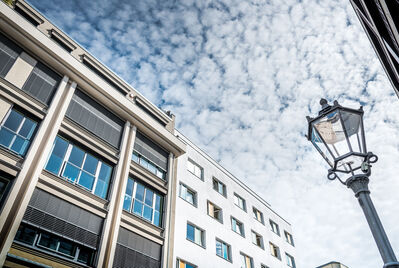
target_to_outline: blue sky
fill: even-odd
[[[357,108],[360,102],[364,106],[368,148],[379,156],[379,161],[374,165],[371,186],[372,196],[395,251],[399,254],[398,196],[399,183],[394,166],[399,158],[399,105],[398,100],[348,0],[267,0],[226,0],[212,1],[198,0],[154,1],[60,1],[29,0],[36,8],[154,103],[166,110],[171,110],[177,117],[177,128],[272,204],[275,209],[292,223],[296,245],[298,267],[314,267],[332,260],[340,261],[352,268],[373,268],[383,266],[379,254],[358,203],[351,192],[337,182],[331,182],[326,179],[327,167],[304,137],[307,126],[305,115],[315,115],[319,109],[319,101],[322,96],[330,101],[338,99],[341,104]]]

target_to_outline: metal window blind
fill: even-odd
[[[94,134],[113,146],[118,149],[120,141],[124,123],[122,120],[112,113],[107,110],[101,105],[78,89],[72,98],[71,102],[67,110],[66,115],[71,119]]]
[[[122,268],[158,268],[162,267],[160,261],[156,260],[153,259],[138,252],[125,247],[117,243],[115,251],[113,267]]]
[[[92,248],[96,248],[99,241],[102,228],[103,220],[102,218],[78,207],[70,203],[52,195],[42,190],[36,188],[33,194],[23,218],[23,221],[53,233],[70,238]]]
[[[21,90],[23,90],[41,102],[48,105],[49,104],[54,93],[58,85],[61,80],[61,76],[60,76],[43,64],[38,62],[27,80]]]
[[[22,52],[22,49],[6,37],[4,35],[0,34],[0,77],[5,77],[8,72],[11,68],[19,54]]]
[[[168,153],[159,146],[153,142],[145,136],[139,132],[137,132],[135,141],[134,148],[137,152],[141,154],[148,159],[166,171],[167,171],[168,157]]]

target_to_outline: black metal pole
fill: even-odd
[[[353,190],[357,198],[366,218],[373,236],[378,248],[384,263],[384,268],[399,268],[399,263],[397,260],[381,222],[376,211],[372,201],[370,197],[370,192],[368,188],[369,179],[367,175],[355,175],[346,182],[347,186]]]

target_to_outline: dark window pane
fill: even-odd
[[[13,131],[13,132],[17,132],[18,129],[24,117],[19,113],[12,109],[9,115],[4,124],[4,126]]]
[[[0,131],[0,144],[8,148],[10,145],[15,135],[15,134],[5,128],[1,128]]]
[[[45,168],[46,170],[55,174],[58,174],[59,171],[63,161],[63,158],[61,158],[55,155],[51,155]]]
[[[94,176],[90,175],[87,173],[83,171],[81,174],[79,181],[79,184],[84,187],[90,190],[92,190],[95,178]]]
[[[68,161],[74,164],[79,167],[83,166],[82,165],[83,159],[85,154],[82,150],[75,146],[73,146],[70,156]]]
[[[27,118],[26,118],[24,123],[22,127],[19,132],[19,136],[20,135],[24,137],[30,139],[34,131],[36,126],[36,122],[33,121]]]
[[[73,182],[75,182],[79,175],[80,170],[74,166],[68,163],[65,168],[63,173],[63,177],[64,177],[72,181]]]
[[[148,220],[151,221],[152,221],[152,215],[153,209],[151,207],[145,206],[144,205],[144,210],[143,217]]]
[[[142,201],[144,201],[144,195],[145,187],[142,185],[138,183],[137,182],[137,186],[135,199]]]
[[[16,240],[19,241],[32,245],[34,241],[36,233],[36,230],[33,229],[29,227],[22,225],[19,228],[15,237]]]
[[[91,264],[91,262],[93,255],[93,251],[89,249],[85,248],[80,248],[80,251],[78,257],[78,262],[80,262],[89,265]]]
[[[68,147],[68,142],[63,139],[59,137],[57,137],[55,143],[52,154],[53,154],[61,158],[64,158],[64,156]]]
[[[21,138],[20,136],[16,136],[14,141],[10,149],[21,155],[24,155],[27,144],[25,143],[25,139]]]
[[[75,247],[73,243],[68,241],[62,240],[59,245],[58,251],[64,254],[68,254],[67,255],[73,256],[75,251]]]
[[[160,213],[156,211],[154,213],[154,219],[153,223],[157,226],[160,226],[161,222],[160,221]]]
[[[188,224],[187,225],[187,239],[192,240],[190,241],[195,241],[194,232],[194,227],[192,225]]]
[[[156,195],[155,205],[155,209],[159,211],[161,210],[161,205],[162,207],[161,201],[162,201],[160,196],[158,195]]]
[[[112,172],[112,168],[108,165],[104,163],[102,163],[95,191],[95,194],[102,198],[106,198],[109,186],[109,184]]]
[[[143,205],[140,201],[136,200],[135,200],[134,204],[134,208],[133,212],[138,215],[141,216],[142,216],[143,206]]]
[[[58,239],[48,234],[42,233],[41,234],[40,240],[38,244],[44,247],[54,250],[56,250],[58,241]]]
[[[83,167],[84,170],[94,175],[96,171],[98,163],[98,159],[88,154],[87,154],[84,166]]]
[[[153,204],[153,197],[154,193],[151,190],[147,189],[146,188],[145,204],[149,205],[147,206],[152,206]]]

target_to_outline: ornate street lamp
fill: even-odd
[[[328,179],[333,180],[338,179],[340,182],[353,190],[362,208],[381,255],[384,262],[384,268],[399,268],[399,264],[370,197],[370,192],[368,188],[369,177],[371,173],[371,163],[375,163],[379,158],[371,152],[367,152],[363,123],[363,110],[361,106],[359,110],[343,107],[335,101],[331,107],[324,98],[319,101],[323,108],[317,117],[313,118],[307,117],[308,123],[308,133],[307,137],[326,161],[330,167],[328,171]],[[343,181],[336,173],[342,173],[346,177]]]

